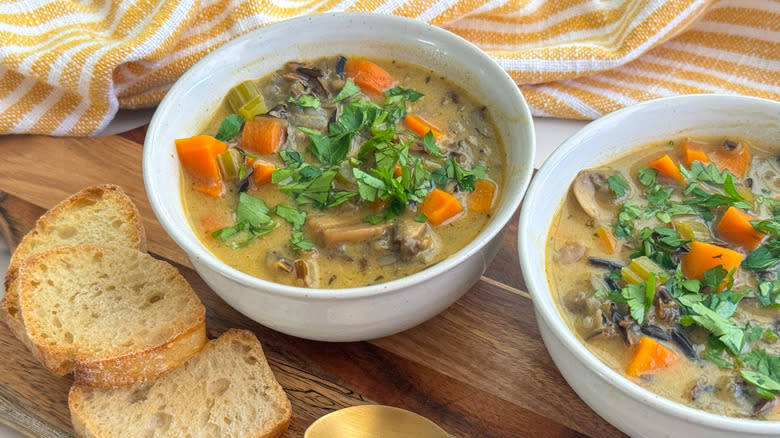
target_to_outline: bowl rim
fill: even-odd
[[[286,19],[255,29],[235,38],[212,51],[197,62],[176,81],[159,104],[150,122],[145,140],[142,162],[145,190],[155,215],[166,232],[190,258],[195,257],[198,261],[217,273],[241,284],[273,295],[319,301],[350,300],[393,293],[411,286],[427,282],[459,265],[464,260],[476,255],[505,229],[520,205],[533,173],[536,143],[531,112],[517,85],[506,72],[488,55],[474,44],[455,34],[439,27],[420,21],[405,17],[366,12],[330,12]],[[164,212],[168,207],[153,189],[148,170],[154,166],[153,153],[158,149],[154,144],[164,124],[164,117],[173,107],[174,101],[190,84],[208,76],[208,72],[201,71],[211,62],[248,40],[256,39],[258,35],[299,24],[342,19],[364,20],[363,24],[380,23],[400,25],[431,40],[448,40],[464,51],[484,62],[483,68],[488,68],[495,79],[495,86],[504,86],[519,102],[519,114],[527,123],[523,137],[517,140],[501,137],[506,150],[511,140],[531,148],[526,152],[527,163],[520,163],[523,174],[517,181],[517,190],[503,192],[504,207],[497,211],[488,223],[471,242],[450,256],[431,266],[408,276],[378,284],[351,288],[329,289],[306,288],[281,284],[249,275],[227,265],[207,250],[188,226],[174,226],[169,223]]]
[[[605,364],[593,354],[572,334],[551,297],[544,260],[539,276],[539,254],[529,230],[532,215],[539,213],[523,208],[518,221],[518,252],[524,278],[532,298],[537,317],[544,322],[558,341],[585,366],[601,378],[608,381],[624,394],[635,400],[651,406],[667,415],[689,422],[717,428],[725,431],[764,434],[777,433],[780,422],[723,416],[687,406],[645,389]],[[691,94],[659,98],[632,105],[613,112],[591,122],[568,138],[554,151],[547,158],[537,172],[527,191],[525,205],[531,200],[542,195],[541,182],[553,173],[555,164],[572,152],[591,132],[607,131],[613,120],[618,120],[657,106],[693,104],[698,101],[714,103],[723,99],[748,105],[775,105],[780,113],[780,102],[756,97],[720,94]],[[554,205],[557,210],[560,200],[556,198]]]

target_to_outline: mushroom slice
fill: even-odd
[[[614,196],[609,188],[608,181],[608,176],[598,171],[588,170],[584,170],[579,172],[573,183],[572,188],[573,193],[577,201],[585,213],[592,218],[601,221],[607,221],[610,219]]]
[[[402,260],[408,260],[425,250],[431,246],[432,240],[428,234],[429,227],[427,223],[423,223],[407,220],[402,220],[397,223],[394,230],[395,240],[400,243],[400,251]]]
[[[331,218],[324,216],[316,216],[308,219],[307,223],[311,228],[318,241],[324,247],[332,247],[340,244],[371,240],[379,237],[385,233],[392,225],[388,223],[382,223],[374,225],[361,222],[355,222],[349,219],[345,220],[338,218]]]

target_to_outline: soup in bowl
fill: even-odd
[[[293,286],[336,289],[366,286],[405,277],[446,259],[472,241],[487,224],[500,200],[504,182],[505,154],[503,144],[485,106],[439,74],[414,65],[393,60],[338,55],[314,60],[289,61],[268,76],[234,86],[199,135],[175,140],[182,168],[182,198],[192,228],[210,252],[232,267],[253,276]]]
[[[529,192],[520,220],[521,265],[533,297],[545,343],[566,380],[594,410],[631,436],[682,434],[686,436],[775,436],[780,426],[777,399],[780,370],[780,345],[777,341],[780,291],[777,287],[780,180],[780,122],[777,118],[779,103],[759,99],[705,95],[662,99],[631,107],[594,122],[563,144],[542,167]]]
[[[497,250],[502,231],[518,207],[532,171],[534,140],[530,113],[514,81],[477,47],[446,31],[414,20],[370,14],[339,13],[304,17],[277,23],[233,40],[200,61],[177,82],[159,106],[148,130],[144,150],[144,179],[150,202],[162,226],[185,252],[200,275],[229,305],[264,325],[289,334],[316,340],[353,341],[385,336],[412,327],[442,311],[476,283]]]

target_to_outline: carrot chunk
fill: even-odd
[[[698,161],[702,163],[708,163],[709,159],[706,153],[695,143],[690,141],[685,141],[682,146],[683,162],[686,168],[690,168],[691,165],[694,161]]]
[[[257,117],[253,120],[247,121],[244,125],[242,136],[242,146],[246,149],[257,154],[264,155],[273,154],[279,150],[286,140],[287,133],[285,120],[274,117]]]
[[[435,226],[444,222],[461,212],[463,208],[454,196],[446,192],[439,189],[433,189],[423,200],[419,207],[420,211],[425,214],[430,224]]]
[[[731,205],[725,212],[721,218],[716,228],[719,235],[722,239],[730,243],[741,246],[747,250],[753,250],[759,245],[764,236],[753,227],[750,221],[757,219],[752,216]]]
[[[211,136],[205,135],[199,135],[197,136],[175,140],[176,150],[183,168],[195,177],[212,184],[220,180],[220,175],[216,156],[227,149],[227,145]]]
[[[728,170],[733,174],[739,178],[743,178],[747,172],[751,159],[751,154],[749,148],[741,142],[739,143],[727,140],[722,148],[713,153],[711,157],[712,162],[721,170]]]
[[[648,164],[648,167],[655,169],[660,173],[677,181],[680,183],[684,183],[684,177],[680,171],[678,166],[667,154]]]
[[[402,168],[400,164],[401,163],[396,163],[393,170],[393,177],[400,177],[402,174]]]
[[[396,84],[396,80],[386,71],[375,63],[366,60],[358,59],[352,59],[345,62],[345,74],[347,78],[352,79],[354,83],[364,90],[379,94],[391,88]]]
[[[276,168],[275,166],[269,163],[259,160],[255,160],[252,164],[253,168],[252,179],[256,186],[267,184],[271,182],[272,175]]]
[[[668,367],[677,361],[678,357],[673,351],[665,347],[650,337],[642,336],[638,345],[626,369],[626,374],[633,377],[637,377],[648,372]]]
[[[215,181],[217,182],[198,183],[194,183],[192,186],[193,189],[208,196],[216,198],[220,197],[224,194],[224,190],[223,185],[221,181]]]
[[[475,182],[475,189],[471,192],[469,194],[467,201],[468,210],[476,212],[485,212],[490,210],[494,203],[496,191],[496,184],[491,181],[483,179],[477,179]]]
[[[423,138],[428,132],[431,132],[436,142],[443,136],[443,132],[432,124],[421,117],[411,114],[407,114],[404,118],[405,123],[410,130]]]
[[[225,227],[228,225],[228,219],[222,215],[214,214],[207,214],[202,216],[199,221],[202,229],[206,235],[210,235],[212,232]]]
[[[702,280],[706,270],[721,265],[725,270],[730,272],[739,266],[743,258],[743,254],[733,250],[715,245],[697,241],[690,242],[690,251],[685,255],[681,256],[681,263],[682,273],[689,278]],[[720,285],[721,289],[725,284],[726,280],[724,280],[724,284]]]
[[[612,254],[617,250],[619,243],[617,239],[609,228],[604,226],[597,226],[597,233],[603,247],[607,253]]]

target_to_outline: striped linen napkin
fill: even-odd
[[[593,119],[627,105],[654,98],[687,93],[720,93],[750,95],[780,100],[780,1],[774,0],[302,0],[108,0],[4,0],[0,2],[0,133],[34,133],[61,136],[83,136],[97,133],[111,121],[119,108],[139,108],[156,106],[174,81],[201,57],[232,38],[267,24],[295,16],[333,11],[367,11],[411,17],[443,27],[477,44],[514,77],[536,116]]]

